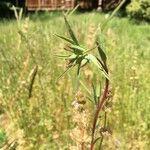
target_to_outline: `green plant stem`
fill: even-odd
[[[75,94],[77,92],[79,88],[80,78],[80,65],[81,67],[80,63],[77,67],[78,67],[77,70],[77,77],[76,81]]]
[[[101,150],[104,137],[102,135],[99,147],[99,150]]]

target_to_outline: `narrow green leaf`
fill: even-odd
[[[102,70],[102,74],[109,80],[110,80],[108,73],[104,70]]]
[[[91,54],[88,54],[86,57],[88,60],[92,62],[95,66],[101,70],[102,70],[101,66],[96,57]]]
[[[86,50],[82,47],[77,45],[71,45],[72,50],[73,49],[76,49],[80,51],[84,51]]]
[[[75,36],[75,35],[67,19],[65,15],[64,14],[64,18],[66,26],[70,35],[72,39],[76,45],[79,45],[79,43],[76,37]]]
[[[102,61],[103,61],[104,64],[106,64],[107,58],[105,53],[99,43],[97,41],[97,45],[98,51]]]
[[[60,35],[56,34],[55,33],[56,36],[72,44],[74,44],[74,41],[70,40],[70,39]]]
[[[99,98],[100,96],[100,90],[101,92],[100,87],[101,89],[100,84],[101,86],[100,82],[98,85],[97,83],[96,90],[96,97]]]
[[[97,68],[101,70],[103,75],[109,80],[110,80],[108,75],[106,71],[102,68],[100,63],[99,62],[96,57],[91,54],[88,54],[85,58],[92,62]]]
[[[97,103],[97,97],[96,92],[96,88],[92,82],[93,95],[94,101],[96,105]]]
[[[76,6],[73,10],[69,11],[71,10],[69,10],[64,14],[68,17],[72,15],[78,8],[80,5],[79,4],[77,5]]]
[[[54,55],[54,56],[63,58],[67,58],[71,56],[69,55],[56,55],[58,54]]]
[[[71,45],[70,48],[74,50],[74,54],[75,53],[78,55],[82,54],[85,50],[85,49],[79,46],[75,45]]]

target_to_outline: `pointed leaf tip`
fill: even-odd
[[[56,34],[54,35],[72,44],[74,44],[74,41],[61,35]]]
[[[64,14],[64,18],[67,29],[72,39],[76,45],[79,45],[79,43],[70,25],[65,15]]]

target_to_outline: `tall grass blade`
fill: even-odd
[[[101,31],[103,31],[107,24],[114,16],[119,10],[126,1],[127,0],[122,0],[121,2],[112,13],[106,20],[102,25],[101,27]]]
[[[78,9],[79,5],[80,4],[76,5],[76,7],[70,11],[69,11],[65,14],[68,18],[70,16]]]
[[[35,79],[38,69],[38,68],[37,64],[31,71],[28,78],[29,85],[28,90],[29,90],[28,97],[29,98],[33,97],[32,96],[33,86]]]

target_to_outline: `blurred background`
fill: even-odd
[[[80,92],[78,99],[85,102],[84,107],[85,113],[78,112],[72,103],[74,102],[74,93],[76,76],[75,69],[72,69],[59,80],[56,79],[66,70],[66,60],[55,55],[68,55],[69,52],[63,50],[68,46],[66,42],[53,35],[58,34],[69,38],[63,17],[62,12],[68,13],[72,12],[68,19],[71,26],[80,43],[87,49],[93,49],[95,46],[95,33],[99,32],[99,36],[102,40],[108,60],[108,67],[110,72],[111,86],[110,102],[105,111],[108,113],[107,126],[109,134],[105,134],[102,149],[107,150],[149,150],[150,140],[150,101],[149,96],[150,90],[149,86],[150,80],[150,27],[149,23],[150,19],[150,0],[126,0],[122,6],[112,19],[108,22],[104,30],[103,34],[97,30],[110,16],[115,9],[123,1],[119,0],[37,0],[1,0],[0,3],[0,150],[81,150],[81,143],[85,143],[87,150],[90,142],[92,118],[95,111],[92,96],[92,84],[98,85],[102,91],[103,77],[94,73],[98,70],[91,65],[85,66],[82,71],[81,78],[83,83],[80,88]],[[97,56],[97,50],[91,51]],[[105,115],[102,113],[99,120]],[[100,146],[98,142],[96,149]],[[71,12],[76,7],[77,9]]]

